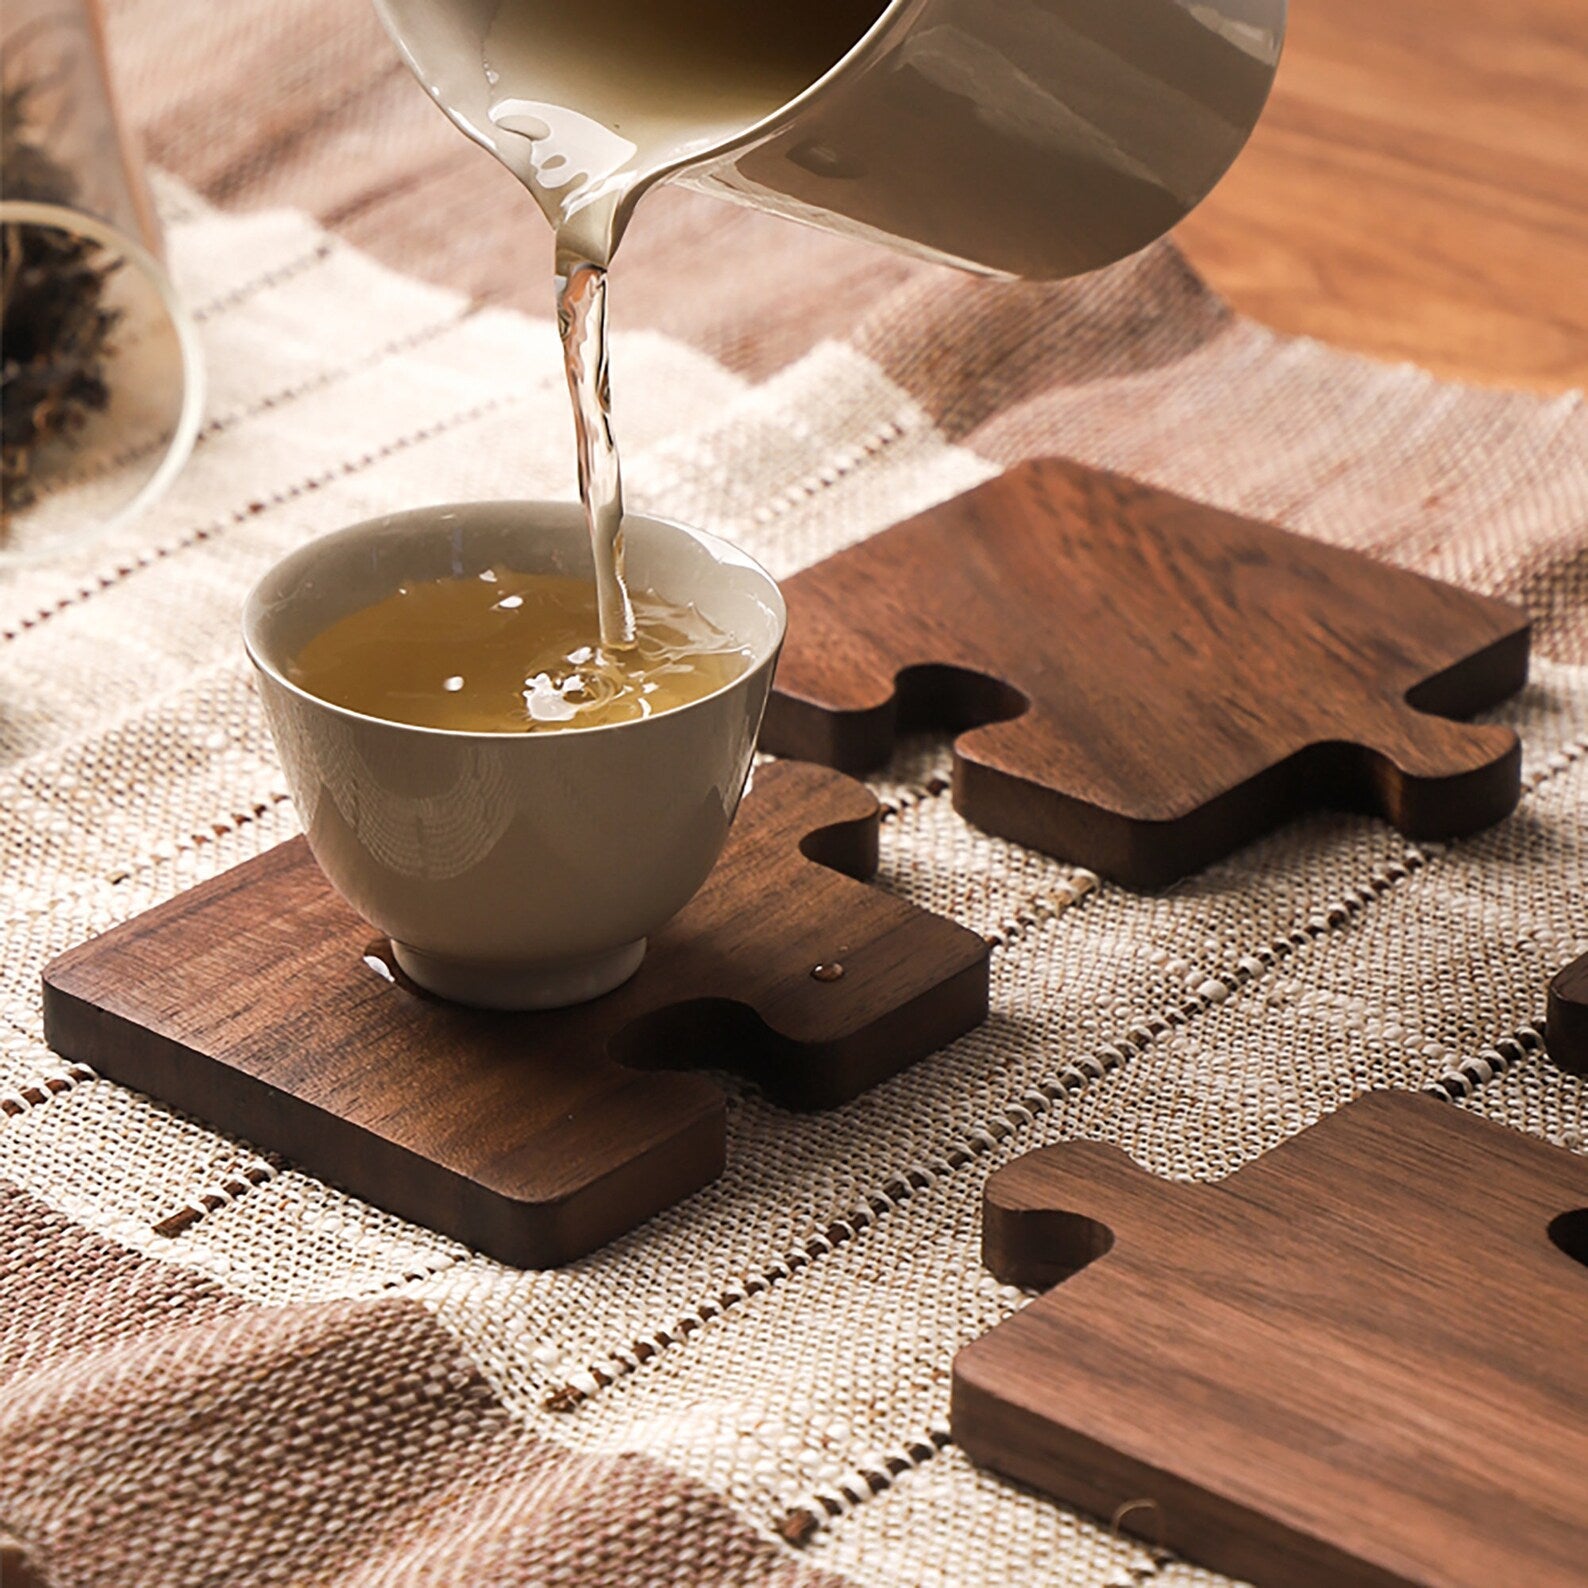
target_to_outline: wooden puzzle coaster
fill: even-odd
[[[899,730],[930,726],[956,731],[953,801],[964,816],[989,831],[1079,863],[1132,886],[1160,886],[1209,863],[1305,808],[1335,806],[1378,812],[1412,837],[1451,837],[1507,815],[1519,797],[1520,745],[1508,728],[1451,722],[1497,703],[1526,682],[1528,619],[1507,605],[1122,478],[1056,459],[1027,464],[798,574],[784,586],[791,620],[761,741],[767,749],[859,773],[886,761]]]
[[[28,1557],[17,1542],[4,1533],[0,1531],[0,1588],[48,1588],[34,1570]]]
[[[1570,963],[1555,975],[1549,986],[1545,1030],[1547,1052],[1556,1065],[1575,1074],[1588,1076],[1588,953]]]
[[[987,945],[976,934],[863,883],[876,868],[878,804],[866,788],[822,768],[787,764],[761,768],[706,887],[654,940],[637,976],[604,998],[570,1009],[519,1015],[470,1010],[412,991],[387,965],[384,945],[325,882],[303,840],[287,843],[57,958],[44,972],[45,1033],[56,1051],[287,1157],[367,1200],[522,1267],[560,1264],[591,1250],[711,1182],[725,1164],[725,1099],[718,1085],[688,1068],[733,1068],[791,1108],[836,1106],[975,1026],[987,1012]]]
[[[1425,1096],[1381,1093],[1362,1098],[1218,1184],[1171,1183],[1143,1171],[1113,1147],[1079,1142],[1033,1152],[992,1175],[984,1192],[984,1259],[1004,1281],[1054,1289],[959,1353],[953,1368],[953,1437],[973,1459],[1211,1567],[1269,1588],[1582,1588],[1588,1532],[1588,1161]]]

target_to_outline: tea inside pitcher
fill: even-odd
[[[636,618],[623,583],[621,470],[611,424],[606,338],[606,272],[635,202],[657,177],[747,131],[804,91],[845,55],[885,9],[883,0],[811,0],[795,6],[757,6],[738,0],[602,0],[598,5],[574,6],[563,0],[502,0],[480,39],[479,67],[489,88],[490,119],[504,141],[503,156],[522,177],[556,231],[557,308],[568,383],[574,406],[580,491],[593,540],[600,642],[609,649],[634,643]],[[448,84],[435,85],[445,103]]]
[[[481,42],[481,64],[489,89],[490,117],[496,127],[525,140],[522,158],[512,159],[556,229],[567,260],[606,265],[627,217],[626,197],[668,169],[730,141],[799,95],[847,53],[885,8],[880,0],[810,0],[795,6],[757,6],[738,0],[605,0],[579,7],[562,0],[501,0]]]
[[[633,594],[634,642],[621,648],[605,648],[595,642],[596,603],[593,585],[584,579],[491,567],[473,576],[407,581],[382,600],[345,614],[308,641],[285,668],[290,681],[315,697],[366,715],[432,728],[468,732],[539,733],[636,721],[703,699],[743,674],[751,652],[693,606],[644,591]]]

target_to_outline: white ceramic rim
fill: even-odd
[[[277,560],[255,582],[244,599],[242,621],[244,647],[253,665],[280,687],[302,701],[344,719],[404,733],[418,733],[452,740],[531,744],[565,742],[572,736],[644,730],[649,724],[678,717],[709,704],[775,666],[787,629],[787,607],[780,588],[765,568],[731,542],[683,523],[651,514],[625,514],[624,524],[645,523],[675,531],[704,546],[716,562],[744,568],[763,581],[765,601],[777,624],[774,638],[742,673],[705,695],[653,717],[560,730],[550,733],[448,729],[375,716],[338,705],[296,685],[274,663],[263,657],[254,637],[264,604],[263,589],[286,563],[331,542],[366,533],[378,526],[466,509],[492,508],[580,510],[575,502],[528,499],[480,499],[403,509],[352,524],[305,542]]]
[[[0,566],[41,564],[57,559],[65,548],[76,550],[130,523],[164,494],[186,463],[197,437],[205,400],[205,368],[196,325],[183,306],[163,265],[140,243],[100,218],[65,206],[31,201],[0,200],[0,224],[27,224],[47,226],[79,234],[121,255],[151,283],[165,308],[179,344],[183,385],[182,406],[160,465],[126,503],[99,523],[61,538],[54,545],[26,550],[0,549]]]

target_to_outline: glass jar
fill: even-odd
[[[0,564],[48,559],[125,523],[159,497],[183,465],[197,435],[203,401],[203,369],[196,327],[179,302],[164,264],[162,241],[137,150],[116,111],[98,0],[6,0],[0,43],[4,159],[0,161],[0,235],[4,267],[3,410],[4,473],[0,523]]]

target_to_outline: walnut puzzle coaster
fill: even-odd
[[[1588,1076],[1588,953],[1572,961],[1556,974],[1549,985],[1545,1029],[1546,1048],[1550,1057],[1559,1067],[1575,1074]]]
[[[985,1187],[983,1241],[986,1264],[1008,1283],[1056,1287],[959,1353],[954,1363],[952,1434],[972,1459],[1260,1588],[1581,1588],[1588,1531],[1588,1161],[1424,1095],[1379,1092],[1355,1101],[1218,1184],[1171,1183],[1100,1143],[1070,1143],[1033,1152],[994,1173]]]
[[[1082,864],[1132,886],[1156,887],[1200,868],[1304,809],[1321,806],[1369,809],[1416,838],[1452,837],[1503,818],[1519,798],[1520,746],[1510,729],[1451,722],[1500,702],[1526,682],[1529,636],[1526,615],[1502,603],[1114,475],[1055,459],[1030,463],[803,571],[785,584],[790,626],[761,740],[766,749],[859,773],[885,762],[901,729],[933,727],[956,731],[953,802],[983,829]]]
[[[465,1009],[410,990],[385,964],[385,945],[323,879],[303,839],[288,842],[57,958],[44,972],[45,1033],[56,1051],[287,1157],[367,1200],[519,1266],[552,1266],[584,1254],[710,1183],[724,1168],[726,1100],[718,1085],[688,1068],[733,1068],[788,1107],[821,1108],[844,1102],[979,1024],[987,1009],[987,944],[974,933],[864,883],[877,867],[878,803],[865,787],[825,769],[783,763],[758,770],[718,865],[700,893],[654,940],[636,977],[605,997],[574,1008],[520,1015]]]

